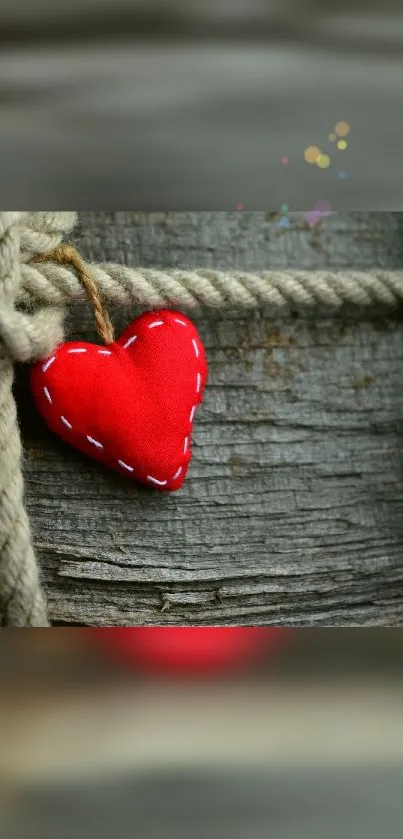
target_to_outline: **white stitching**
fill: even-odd
[[[130,337],[123,346],[124,349],[126,349],[137,339],[137,335],[133,335],[135,336]]]
[[[43,366],[42,368],[43,372],[46,372],[54,361],[55,361],[56,357],[54,354]]]
[[[104,448],[102,444],[98,441],[97,441],[93,438],[91,436],[87,435],[86,439],[92,444],[99,448],[103,449]]]
[[[158,486],[167,486],[168,480],[161,481],[152,476],[148,475],[147,480]],[[86,434],[86,440],[98,448],[103,449],[103,444]],[[196,392],[199,393],[201,389],[202,379],[200,372],[198,371],[196,381]],[[134,471],[133,467],[121,460],[118,460],[118,464],[123,468],[130,472]],[[137,339],[138,335],[132,335],[122,347],[126,349]],[[194,337],[192,342],[196,358],[199,358],[200,352],[198,344]],[[43,371],[46,372],[56,358],[56,356],[52,356],[43,366]],[[68,353],[87,353],[87,348],[77,348],[68,350]],[[171,480],[176,481],[182,473],[184,467],[181,465]],[[189,437],[185,436],[183,454],[187,453],[189,445]],[[62,415],[60,420],[71,430],[73,425]],[[164,321],[154,321],[148,328],[152,328],[164,325]],[[190,423],[192,423],[197,409],[196,405],[192,407],[190,415]],[[52,404],[52,399],[48,390],[45,386],[43,389],[47,400]],[[105,355],[112,355],[111,351],[103,349],[99,349],[97,353]],[[188,325],[177,317],[174,321],[185,327]]]
[[[148,480],[157,485],[162,486],[166,485],[169,482],[167,481],[160,481],[157,479],[151,476],[147,476],[147,480]]]
[[[121,460],[118,460],[118,464],[122,467],[131,472],[133,472],[134,471],[133,467],[132,467]]]

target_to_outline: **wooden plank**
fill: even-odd
[[[135,485],[85,458],[49,434],[33,407],[24,370],[19,370],[17,391],[24,442],[27,502],[53,620],[66,623],[109,624],[275,623],[300,625],[401,624],[403,567],[402,394],[403,321],[400,314],[346,312],[339,316],[306,317],[293,312],[275,321],[265,312],[204,313],[195,318],[207,348],[211,380],[195,428],[192,466],[183,491],[168,496]],[[308,232],[297,218],[286,231],[262,214],[86,213],[74,240],[88,259],[121,261],[138,265],[213,265],[217,267],[371,267],[398,267],[401,262],[401,214],[354,214],[326,219],[322,227]],[[69,315],[69,336],[96,340],[91,311],[83,305]],[[131,320],[135,312],[113,311],[118,330]]]
[[[291,7],[279,18],[256,16],[254,27],[261,37],[234,37],[229,14],[221,21],[219,37],[190,37],[182,22],[175,27],[183,32],[166,39],[166,18],[154,10],[148,37],[130,34],[137,29],[119,5],[107,14],[91,15],[95,0],[87,1],[81,13],[51,2],[54,14],[37,16],[36,3],[13,26],[0,16],[0,38],[5,42],[0,57],[0,95],[2,103],[2,206],[26,206],[59,206],[63,194],[65,203],[81,209],[87,208],[90,195],[93,208],[113,207],[150,209],[217,210],[233,208],[241,201],[246,208],[278,210],[285,201],[293,208],[311,210],[321,198],[328,199],[337,212],[355,207],[377,210],[402,209],[401,151],[403,86],[401,68],[402,16],[382,5],[382,26],[376,15],[367,13],[325,17],[315,9],[304,11]],[[346,120],[351,126],[347,150],[341,151],[328,138],[338,120]],[[325,171],[304,161],[304,149],[314,143],[332,158]],[[152,37],[152,22],[158,18],[165,35]],[[247,21],[240,19],[241,36],[252,23],[249,7]],[[197,10],[205,4],[182,4]]]

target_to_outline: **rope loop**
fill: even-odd
[[[53,262],[59,265],[71,267],[75,272],[86,293],[94,308],[95,317],[99,334],[105,344],[111,344],[114,340],[114,330],[106,306],[99,288],[88,267],[76,249],[72,244],[67,243],[58,245],[51,253],[46,253],[33,256],[29,262],[34,263]]]

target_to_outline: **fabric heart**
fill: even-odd
[[[195,326],[182,314],[167,309],[142,315],[134,321],[114,343],[102,346],[81,342],[67,342],[58,347],[51,357],[33,366],[31,374],[31,387],[36,404],[50,429],[78,449],[128,477],[165,491],[179,489],[183,483],[191,457],[191,435],[195,413],[202,399],[208,373],[205,351]]]

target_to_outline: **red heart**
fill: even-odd
[[[78,449],[129,477],[162,490],[178,490],[183,483],[191,457],[191,434],[196,410],[201,401],[207,377],[207,365],[204,348],[195,326],[183,315],[174,311],[163,310],[142,315],[134,321],[116,342],[103,347],[83,342],[69,342],[58,347],[50,358],[34,365],[31,375],[31,385],[36,404],[51,430]]]

